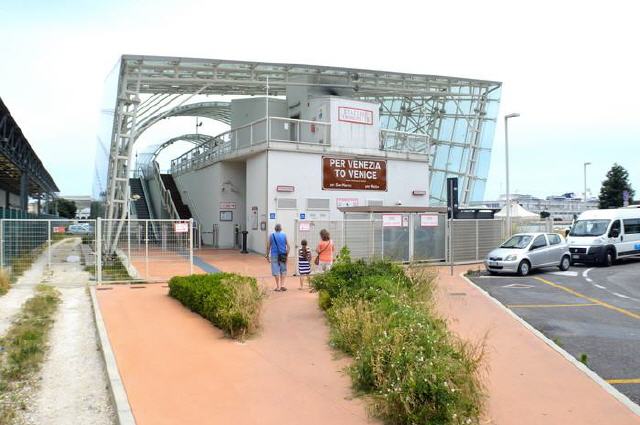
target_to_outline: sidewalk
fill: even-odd
[[[578,424],[583,425],[623,425],[640,424],[640,418],[621,403],[486,296],[459,276],[470,267],[455,267],[453,277],[449,273],[449,268],[439,268],[438,308],[448,320],[451,329],[466,340],[479,341],[487,334],[487,357],[488,375],[486,381],[489,395],[487,417],[487,424],[550,425]]]

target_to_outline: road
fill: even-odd
[[[628,260],[623,263],[609,268],[592,267],[576,265],[567,272],[550,269],[534,272],[527,277],[482,275],[470,278],[479,286],[576,358],[585,360],[590,368],[636,403],[640,404],[640,260]]]

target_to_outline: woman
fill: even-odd
[[[315,263],[322,272],[326,271],[330,269],[333,263],[334,253],[334,245],[329,233],[325,228],[320,231],[320,237],[321,239],[316,248],[317,255]]]

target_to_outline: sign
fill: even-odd
[[[279,192],[293,192],[295,191],[295,187],[290,185],[277,185],[276,187],[276,191]]]
[[[382,218],[383,223],[383,227],[401,227],[402,225],[402,214],[383,214]]]
[[[402,219],[402,227],[408,227],[409,225],[409,217],[407,216],[403,216]]]
[[[387,165],[386,160],[375,160],[365,159],[343,158],[322,156],[322,171],[323,175],[322,190],[356,190],[387,191]]]
[[[251,209],[251,216],[252,230],[257,230],[258,228],[258,208],[257,206],[253,206]]]
[[[359,199],[357,198],[337,198],[336,200],[336,204],[337,208],[358,206],[359,204]]]
[[[340,121],[352,123],[369,125],[373,125],[373,111],[364,109],[348,107],[338,107],[338,120]]]
[[[420,223],[421,227],[436,227],[439,225],[438,221],[438,217],[437,215],[433,215],[421,214],[420,217]]]
[[[233,221],[233,211],[220,211],[220,221],[223,222],[228,222]]]
[[[299,216],[301,220],[304,220],[306,218],[306,214],[304,213],[300,213]]]
[[[271,220],[275,220],[276,218],[276,213],[274,212],[270,212],[269,215],[269,219]]]
[[[629,191],[625,190],[624,192],[623,190],[623,206],[625,207],[629,205],[629,200],[630,196],[629,195]]]
[[[309,222],[300,222],[299,225],[299,231],[310,231],[311,227],[311,223]]]
[[[236,209],[236,202],[222,201],[221,201],[219,205],[219,209],[223,210]]]
[[[177,233],[188,233],[189,229],[189,223],[187,222],[181,222],[177,223],[174,223],[174,232]]]
[[[65,233],[66,230],[64,226],[56,226],[52,228],[53,233]]]

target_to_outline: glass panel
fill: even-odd
[[[413,257],[415,261],[425,261],[429,260],[440,261],[445,261],[445,237],[446,215],[437,215],[437,225],[433,226],[434,222],[428,219],[422,220],[420,214],[414,215],[414,255]]]

